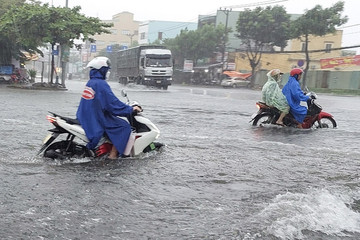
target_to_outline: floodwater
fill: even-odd
[[[338,124],[338,129],[303,130],[288,128],[255,128],[249,123],[251,116],[256,110],[255,103],[260,97],[260,92],[246,89],[224,89],[174,85],[166,91],[136,86],[125,87],[131,100],[136,100],[142,104],[146,116],[156,124],[161,131],[159,141],[167,145],[162,151],[135,158],[95,164],[78,159],[64,162],[55,162],[35,156],[51,126],[45,118],[48,110],[65,116],[74,117],[85,81],[67,81],[68,91],[62,92],[12,89],[0,85],[0,190],[0,239],[213,239],[243,239],[284,239],[351,240],[360,239],[360,150],[359,146],[360,124],[359,117],[360,97],[319,94],[318,102],[326,112],[333,114]],[[124,87],[117,83],[110,83],[115,93],[122,100],[120,92]]]

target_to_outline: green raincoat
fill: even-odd
[[[277,82],[271,75],[271,71],[266,75],[268,76],[268,80],[264,85],[262,89],[262,100],[269,106],[275,107],[282,112],[287,113],[285,114],[289,113],[289,106],[285,96],[283,94]]]

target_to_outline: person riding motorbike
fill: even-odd
[[[290,108],[287,101],[278,84],[279,81],[281,81],[281,76],[283,73],[278,69],[273,69],[267,73],[268,80],[267,81],[262,88],[262,100],[269,106],[276,107],[281,113],[277,121],[276,120],[276,124],[283,126],[284,126],[283,122],[283,118],[289,113]]]
[[[301,100],[302,101],[307,101],[311,98],[310,97],[304,94],[300,87],[300,83],[299,82],[302,76],[303,72],[303,70],[299,68],[295,68],[290,71],[290,76],[288,81],[283,88],[282,91],[285,96],[290,107],[290,111],[294,117],[298,124],[298,128],[302,128],[302,124],[307,114],[307,108],[304,106],[300,105]]]
[[[107,57],[96,57],[88,63],[87,68],[91,68],[89,75],[90,79],[87,83],[81,98],[76,115],[89,140],[87,147],[90,149],[95,149],[99,143],[100,139],[105,135],[109,138],[113,145],[113,146],[108,157],[110,159],[116,159],[119,154],[122,155],[128,143],[131,132],[131,127],[129,123],[117,116],[129,117],[134,111],[140,112],[141,108],[137,106],[132,107],[122,102],[115,96],[106,80],[110,72],[111,62]]]

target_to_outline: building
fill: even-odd
[[[305,53],[304,51],[305,43],[297,39],[288,40],[288,44],[283,53],[278,50],[271,53],[263,53],[257,69],[265,69],[269,70],[274,68],[278,68],[285,72],[290,71],[290,69],[297,67],[305,67]],[[321,69],[321,65],[320,61],[323,59],[334,58],[342,56],[342,49],[334,50],[331,49],[341,48],[342,36],[343,30],[338,30],[333,34],[328,34],[324,36],[311,36],[309,40],[309,45],[308,47],[309,51],[316,50],[323,50],[325,51],[314,52],[310,52],[310,70],[317,70]],[[251,71],[250,65],[245,53],[243,52],[237,52],[233,58],[235,59],[236,70],[244,72]]]
[[[249,62],[246,56],[244,47],[241,43],[240,39],[236,37],[236,29],[237,21],[239,17],[240,11],[234,11],[227,9],[221,9],[217,11],[216,16],[211,16],[213,15],[199,17],[199,26],[203,26],[205,24],[215,24],[215,26],[222,25],[226,26],[229,32],[228,35],[228,41],[225,46],[225,51],[224,56],[228,56],[230,62],[235,60],[236,70],[246,72],[251,70]],[[278,68],[286,70],[296,67],[304,67],[305,61],[305,55],[304,51],[305,47],[305,43],[298,39],[290,39],[284,51],[289,53],[281,53],[279,48],[275,48],[275,53],[262,54],[262,59],[257,69],[267,69]],[[321,68],[320,60],[325,59],[334,58],[342,56],[342,50],[333,50],[331,49],[341,48],[343,30],[338,30],[333,34],[328,34],[324,36],[311,36],[308,47],[309,51],[324,49],[324,51],[310,53],[310,69],[314,70]],[[295,20],[302,15],[297,14],[291,14],[291,20]],[[222,62],[218,58],[217,62]],[[224,57],[225,61],[228,57]]]
[[[171,39],[176,37],[181,31],[185,29],[190,30],[197,30],[197,22],[179,22],[167,21],[163,21],[149,20],[151,21],[146,21],[139,24],[139,40],[138,38],[139,45],[145,45],[153,43],[157,40],[161,41],[164,39]]]
[[[143,22],[135,21],[134,18],[134,14],[127,12],[122,12],[113,16],[111,20],[103,20],[103,22],[108,23],[112,23],[113,27],[110,29],[111,33],[109,34],[102,34],[94,36],[96,48],[96,53],[112,45],[118,44],[122,47],[129,47],[135,44],[142,45],[146,45],[152,43],[157,40],[162,40],[168,38],[175,38],[183,29],[192,30],[197,30],[197,22],[183,22],[165,21],[161,21],[151,20]]]
[[[112,20],[103,20],[103,22],[108,23],[112,23],[114,26],[110,29],[111,33],[109,34],[102,34],[94,36],[96,48],[96,53],[108,47],[109,46],[117,44],[124,47],[129,47],[136,41],[138,41],[138,34],[139,26],[140,22],[134,20],[134,14],[126,11],[117,14],[112,17]]]

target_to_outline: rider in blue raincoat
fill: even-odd
[[[90,79],[87,83],[82,95],[76,116],[85,132],[89,142],[86,146],[90,149],[94,149],[98,145],[99,141],[104,135],[106,133],[107,137],[111,140],[113,147],[108,157],[111,159],[116,159],[118,154],[122,155],[124,151],[131,133],[131,127],[128,122],[116,116],[122,116],[126,117],[131,115],[134,110],[140,112],[141,110],[138,106],[132,107],[122,102],[115,96],[107,82],[105,81],[110,67],[110,60],[105,57],[96,57],[86,66],[90,68]]]
[[[302,101],[308,101],[310,97],[304,94],[300,87],[300,85],[299,80],[300,80],[302,76],[303,70],[299,68],[295,68],[291,70],[289,79],[288,81],[283,88],[282,91],[286,98],[290,107],[290,111],[293,115],[295,119],[299,124],[298,126],[300,127],[304,120],[307,114],[307,108],[304,106],[300,105],[301,100]]]

